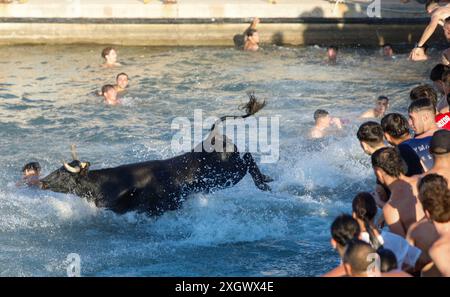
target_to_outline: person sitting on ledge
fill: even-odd
[[[114,86],[112,85],[104,85],[102,88],[102,94],[104,98],[104,102],[108,105],[116,105],[121,104],[120,100],[118,99],[117,98],[117,92]]]
[[[117,62],[117,53],[115,49],[111,47],[106,47],[108,48],[103,49],[101,55],[105,60],[105,63],[101,65],[103,66],[101,67],[110,68],[120,66],[121,66],[121,64]]]
[[[322,109],[317,109],[314,114],[315,126],[311,129],[310,134],[311,138],[323,138],[331,127],[331,125],[333,125],[338,129],[342,129],[342,124],[340,119],[338,118],[332,118],[327,111]]]
[[[424,47],[429,38],[432,36],[438,26],[439,25],[444,26],[446,20],[450,15],[450,9],[449,4],[442,6],[439,5],[439,0],[428,0],[425,5],[426,12],[431,16],[431,21],[425,29],[420,39],[415,48],[411,51],[410,55],[410,59],[414,61],[420,61],[427,60],[428,58],[424,49]]]

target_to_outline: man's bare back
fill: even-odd
[[[442,276],[450,277],[450,234],[446,234],[436,241],[430,249],[430,256],[438,270],[441,272]]]

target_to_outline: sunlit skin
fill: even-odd
[[[360,118],[382,118],[385,114],[387,110],[389,107],[389,101],[384,99],[380,100],[377,100],[376,103],[375,108],[371,109],[367,111],[362,115],[361,114]]]
[[[109,68],[119,66],[121,66],[121,64],[117,62],[117,54],[116,50],[112,49],[111,49],[109,53],[105,56],[105,63],[101,66]]]
[[[117,78],[115,87],[117,92],[123,92],[127,88],[129,81],[128,76],[126,75],[121,75]]]
[[[431,21],[425,29],[418,43],[418,47],[415,47],[411,52],[409,58],[414,61],[420,61],[427,60],[428,58],[423,48],[422,48],[433,34],[438,26],[440,25],[444,26],[444,20],[450,16],[450,7],[445,6],[441,6],[438,4],[433,4],[427,8],[427,12],[431,17]]]
[[[103,94],[104,98],[104,102],[109,105],[117,105],[121,103],[120,100],[117,99],[117,93],[116,89],[112,88],[109,89],[109,90],[104,93]]]
[[[337,59],[337,50],[333,48],[328,48],[327,51],[327,55],[329,62],[335,63]]]
[[[432,136],[434,132],[438,130],[438,127],[435,121],[435,116],[429,112],[425,111],[415,112],[409,113],[409,123],[411,127],[414,131],[417,138],[422,138]]]
[[[333,125],[339,129],[342,129],[342,124],[340,119],[338,118],[333,118],[328,115],[327,116],[319,118],[316,122],[314,127],[311,129],[310,134],[311,138],[321,138],[325,136],[327,132],[328,129]]]
[[[258,45],[260,40],[259,38],[259,34],[258,32],[254,32],[252,36],[247,36],[246,39],[244,47],[245,52],[246,51],[256,51],[259,49],[259,45]]]

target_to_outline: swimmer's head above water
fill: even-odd
[[[117,63],[117,51],[112,47],[108,47],[103,49],[101,55],[105,60],[104,66],[117,66],[121,64]]]
[[[111,105],[115,105],[119,103],[118,99],[117,98],[117,93],[116,88],[112,85],[108,84],[103,86],[101,91],[103,98],[104,96],[105,103]]]
[[[383,56],[388,57],[393,57],[394,54],[393,49],[391,45],[392,44],[385,44],[382,46],[383,52]]]
[[[116,90],[119,92],[124,91],[127,87],[129,82],[129,78],[127,74],[125,73],[119,73],[116,77]]]
[[[331,62],[335,63],[337,59],[338,47],[334,46],[329,46],[327,49],[327,55],[329,62]]]

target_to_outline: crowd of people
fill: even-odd
[[[422,84],[410,90],[409,107],[405,112],[406,116],[399,113],[387,113],[389,106],[389,99],[383,95],[378,98],[375,108],[364,113],[360,118],[371,120],[361,124],[356,135],[364,152],[370,156],[374,175],[375,187],[365,192],[357,193],[353,199],[351,213],[338,216],[331,225],[331,244],[341,259],[340,265],[323,275],[327,277],[346,276],[366,277],[371,276],[450,276],[450,187],[448,182],[450,177],[450,70],[448,63],[437,64],[432,70],[429,77],[433,84]],[[450,8],[439,5],[438,1],[428,0],[425,7],[432,16],[432,20],[418,44],[411,53],[410,59],[415,61],[428,59],[423,49],[426,42],[440,22],[450,41]],[[317,110],[314,115],[315,124],[310,133],[311,138],[320,138],[331,132],[333,124],[338,129],[342,128],[337,118],[330,118],[326,110]],[[383,49],[384,55],[393,55],[392,46],[388,49]],[[443,52],[443,61],[448,50]],[[331,60],[335,60],[335,56],[329,55]]]

